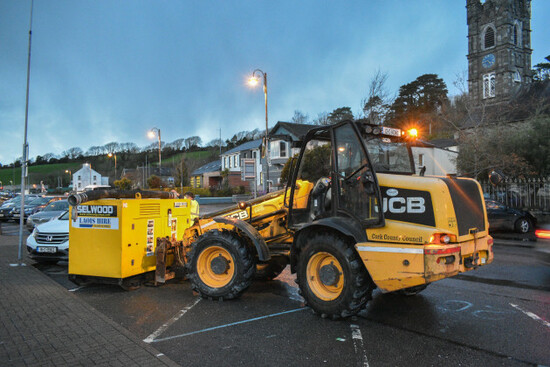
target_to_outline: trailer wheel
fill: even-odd
[[[246,244],[236,233],[225,230],[213,230],[207,232],[196,241],[190,254],[190,260],[188,264],[188,276],[194,290],[204,298],[210,298],[220,300],[238,298],[250,285],[255,272],[255,260]]]
[[[318,233],[307,239],[298,261],[297,278],[301,293],[309,306],[323,317],[330,317],[334,319],[354,315],[360,311],[371,297],[374,285],[359,256],[351,244],[344,240],[339,236],[329,233]]]
[[[258,263],[256,267],[255,280],[268,281],[275,279],[285,269],[288,264],[288,258],[283,256],[273,256],[268,262],[262,263]]]

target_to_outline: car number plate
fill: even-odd
[[[0,217],[3,217],[5,215],[2,213],[0,213]]]
[[[57,251],[57,247],[53,246],[41,246],[37,247],[37,252],[40,253],[56,253]]]

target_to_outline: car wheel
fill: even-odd
[[[525,234],[526,233],[531,232],[533,227],[531,221],[527,218],[523,217],[523,218],[518,219],[515,224],[515,230],[519,233]]]

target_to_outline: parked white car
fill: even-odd
[[[27,256],[36,261],[42,263],[55,263],[58,261],[68,261],[69,241],[69,212],[67,211],[57,218],[43,224],[38,225],[27,239]]]

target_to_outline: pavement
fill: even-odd
[[[177,364],[83,301],[31,265],[32,261],[27,261],[23,253],[23,266],[18,264],[18,236],[0,236],[0,365],[7,366],[179,366]]]

